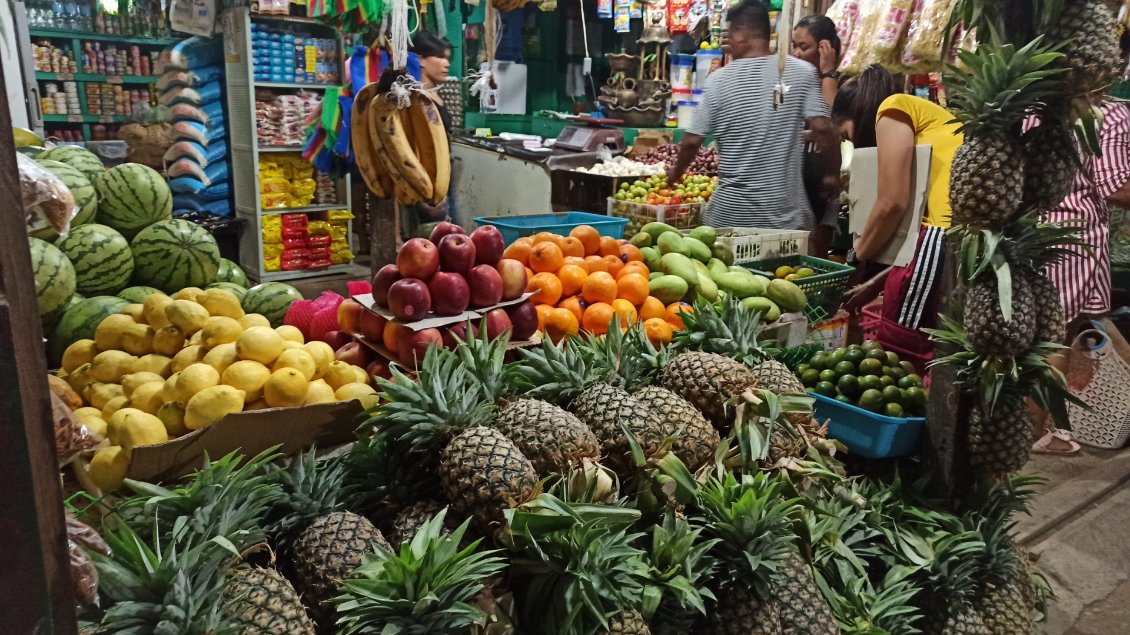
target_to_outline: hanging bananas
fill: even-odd
[[[387,198],[393,195],[393,183],[390,173],[381,166],[371,151],[369,117],[368,107],[377,93],[377,84],[368,84],[354,97],[351,120],[351,140],[356,165],[370,191],[379,198]]]

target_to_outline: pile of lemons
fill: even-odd
[[[171,295],[155,294],[104,319],[96,329],[94,339],[77,340],[64,352],[60,374],[83,399],[85,405],[74,413],[90,431],[108,439],[110,446],[99,449],[91,460],[89,474],[93,483],[105,492],[119,487],[127,472],[133,447],[157,444],[213,424],[232,413],[269,408],[284,408],[357,399],[367,408],[377,405],[377,396],[364,369],[335,359],[333,349],[323,341],[305,342],[300,330],[292,326],[271,327],[264,315],[244,313],[236,296],[227,290],[188,288]]]

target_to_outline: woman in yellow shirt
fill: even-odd
[[[858,308],[876,296],[881,284],[884,298],[878,341],[890,349],[913,354],[919,362],[929,359],[932,348],[927,336],[919,329],[936,327],[940,299],[937,292],[946,251],[945,231],[950,225],[949,183],[952,160],[964,140],[951,113],[931,101],[898,92],[894,79],[881,66],[872,66],[840,89],[832,109],[833,122],[856,147],[876,147],[878,152],[878,197],[863,231],[854,244],[854,259],[864,264],[884,251],[901,225],[912,204],[913,159],[916,145],[930,145],[932,150],[926,209],[914,259],[905,267],[892,267],[850,293],[849,307]]]

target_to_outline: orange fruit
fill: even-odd
[[[543,331],[544,332],[549,313],[556,308],[552,305],[542,304],[535,305],[538,317],[538,330]]]
[[[643,256],[641,250],[637,247],[631,244],[621,245],[620,254],[627,262],[643,262]]]
[[[585,330],[598,335],[607,333],[609,324],[615,313],[614,308],[608,303],[600,302],[591,304],[584,310],[583,323]]]
[[[584,249],[584,255],[596,255],[600,250],[600,241],[601,237],[598,231],[590,225],[580,225],[571,230],[569,235],[581,241]]]
[[[520,237],[508,246],[504,252],[503,257],[516,260],[528,266],[529,262],[529,257],[533,244],[533,240],[529,237]]]
[[[527,280],[531,279],[537,273],[527,266],[526,269],[527,276]]]
[[[562,239],[560,245],[564,255],[569,256],[584,257],[585,255],[584,244],[577,238],[569,236]]]
[[[614,238],[606,236],[600,236],[600,246],[599,255],[604,256],[614,256],[619,257],[621,252],[620,243]]]
[[[534,245],[547,242],[560,246],[561,237],[550,232],[545,231],[536,233],[531,237]]]
[[[578,296],[571,296],[561,301],[556,307],[566,309],[572,312],[576,317],[578,321],[582,320],[585,310],[582,304],[582,299]]]
[[[569,335],[574,335],[578,333],[580,326],[579,322],[574,313],[568,309],[562,308],[556,308],[549,311],[546,316],[546,326],[545,333],[549,336],[552,341],[557,342]]]
[[[619,256],[602,256],[602,261],[606,263],[609,273],[615,276],[625,265]]]
[[[641,320],[646,320],[654,318],[666,319],[666,308],[660,300],[652,296],[648,296],[639,307],[638,312]]]
[[[650,277],[650,272],[646,266],[641,262],[631,261],[624,265],[620,270],[616,272],[615,276],[618,281],[625,276],[634,273],[643,275],[646,279]]]
[[[551,273],[557,272],[561,268],[563,260],[563,256],[561,248],[555,243],[549,242],[541,242],[534,245],[529,256],[529,265],[535,272],[542,273],[546,272]]]
[[[598,272],[608,272],[608,263],[602,259],[602,257],[595,255],[591,255],[584,258],[589,272],[591,274]]]
[[[640,306],[649,296],[649,282],[648,277],[638,273],[634,273],[622,277],[617,280],[617,297],[628,301],[634,306]]]
[[[580,293],[583,284],[589,275],[587,269],[581,266],[572,264],[563,266],[557,271],[557,276],[561,282],[562,288],[562,296],[567,297]]]
[[[672,325],[662,318],[651,318],[644,321],[643,325],[646,335],[653,345],[657,347],[671,342],[674,332]]]
[[[577,265],[584,269],[587,273],[588,269],[588,265],[584,257],[566,256],[563,259],[563,265]]]
[[[591,304],[600,302],[611,303],[617,298],[617,287],[616,282],[612,275],[606,272],[596,272],[589,275],[582,285],[582,295],[585,301]]]
[[[562,295],[562,284],[555,274],[543,272],[534,275],[528,280],[527,291],[537,291],[539,292],[529,299],[535,304],[541,304],[556,305]]]
[[[666,321],[672,325],[676,330],[683,330],[686,328],[680,313],[694,313],[693,306],[689,304],[680,302],[676,302],[667,306],[666,313]]]
[[[617,299],[612,302],[613,310],[619,318],[619,323],[622,329],[626,329],[629,325],[634,324],[637,320],[638,315],[635,307],[632,302],[625,299]]]

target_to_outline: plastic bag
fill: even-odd
[[[854,30],[841,62],[841,70],[847,75],[858,75],[876,60],[874,48],[874,40],[880,25],[880,16],[885,16],[890,0],[876,0],[874,10],[869,10],[861,19],[856,21]]]
[[[880,26],[875,33],[873,51],[880,59],[892,53],[900,42],[907,27],[914,0],[888,0],[879,4],[882,11],[877,12],[880,16]]]
[[[71,220],[79,211],[72,194],[65,184],[56,176],[22,153],[16,153],[22,201],[29,233],[49,227],[62,237],[67,233]]]
[[[107,556],[111,555],[110,549],[96,531],[73,517],[68,510],[66,517],[66,526],[69,562],[72,580],[77,601],[82,605],[97,605],[99,577],[95,566],[87,552],[95,552]]]
[[[95,447],[101,440],[87,429],[73,414],[71,410],[53,390],[51,394],[52,416],[54,423],[56,454],[60,466],[72,461],[80,454]]]
[[[943,50],[946,31],[956,0],[917,0],[923,5],[916,13],[909,26],[903,56],[903,62],[906,66],[927,64],[933,67],[939,66],[943,58]]]

